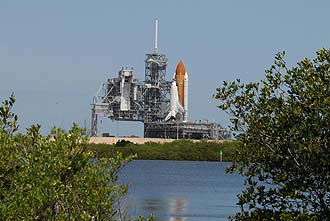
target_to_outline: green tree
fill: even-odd
[[[235,160],[229,170],[230,172],[238,171],[246,177],[246,188],[238,197],[241,211],[231,219],[236,220],[329,220],[330,214],[330,49],[322,49],[317,52],[316,58],[312,60],[305,58],[292,68],[288,68],[283,58],[284,52],[277,54],[273,65],[266,72],[265,79],[260,82],[244,84],[237,80],[233,82],[224,82],[222,87],[216,89],[215,99],[219,100],[219,108],[228,112],[231,116],[232,130],[237,131],[239,144]]]
[[[26,134],[16,134],[17,127],[17,117],[11,110],[16,99],[12,95],[9,100],[3,101],[0,111],[0,220],[120,220],[123,216],[119,203],[121,198],[127,191],[127,185],[117,185],[117,171],[133,157],[123,158],[120,153],[110,158],[104,159],[97,158],[93,152],[86,149],[88,138],[81,136],[85,132],[74,124],[69,132],[55,128],[48,137],[40,135],[40,125],[35,125],[28,129]]]

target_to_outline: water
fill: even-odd
[[[120,182],[129,183],[129,192],[127,198],[127,206],[130,215],[134,216],[143,215],[147,216],[153,212],[157,220],[162,221],[216,221],[227,220],[228,216],[233,215],[239,210],[236,205],[237,199],[236,195],[242,191],[243,187],[243,178],[237,174],[225,174],[225,168],[231,164],[227,163],[213,162],[169,161],[146,161],[138,160],[130,163],[122,170],[119,176]]]

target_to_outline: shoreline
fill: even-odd
[[[237,141],[224,141],[220,142],[202,141],[197,142],[189,140],[174,140],[170,142],[159,143],[151,142],[150,141],[142,144],[136,144],[126,139],[119,138],[119,141],[113,144],[99,143],[95,143],[89,142],[88,149],[95,152],[100,157],[104,157],[106,158],[114,156],[117,152],[121,152],[124,157],[137,154],[136,160],[167,160],[190,161],[216,161],[229,162],[233,161],[235,154],[237,145]]]
[[[89,137],[89,143],[92,144],[104,144],[113,145],[122,140],[130,142],[136,144],[143,144],[151,142],[152,143],[157,143],[162,144],[167,143],[171,143],[175,141],[191,141],[195,143],[196,142],[207,142],[216,143],[231,142],[232,140],[203,140],[183,139],[179,139],[159,138],[150,138],[132,137]]]

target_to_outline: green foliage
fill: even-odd
[[[116,142],[115,146],[117,147],[121,147],[126,146],[130,144],[134,144],[132,142],[125,140],[120,140]]]
[[[222,87],[217,89],[215,97],[220,103],[219,108],[228,112],[231,116],[232,130],[238,131],[237,137],[239,145],[233,166],[228,170],[232,172],[237,170],[246,177],[246,188],[239,196],[238,204],[241,208],[241,212],[235,215],[234,220],[327,220],[330,216],[330,109],[330,49],[322,49],[317,52],[317,56],[314,60],[304,59],[291,69],[288,68],[283,58],[284,52],[276,54],[275,63],[266,72],[265,79],[258,83],[243,84],[238,80],[234,82],[224,82]]]
[[[10,111],[13,107],[13,105],[15,102],[16,101],[14,96],[12,94],[9,99],[2,102],[2,106],[0,108],[0,129],[4,131],[6,131],[10,133],[16,132],[18,128],[17,123],[17,115],[16,115]]]
[[[0,214],[0,220],[116,220],[122,217],[119,203],[121,198],[127,191],[127,185],[120,185],[116,184],[118,171],[131,157],[124,157],[119,153],[114,155],[110,158],[98,158],[94,152],[87,149],[87,137],[80,136],[85,132],[75,124],[68,132],[55,127],[48,137],[40,135],[40,125],[35,125],[28,129],[26,134],[13,134],[17,129],[17,116],[10,111],[15,101],[13,95],[8,101],[4,101],[0,110]]]
[[[170,143],[166,143],[162,144],[149,142],[150,143],[141,144],[139,145],[128,142],[123,146],[118,146],[118,141],[115,145],[99,144],[90,144],[88,148],[98,153],[99,156],[106,157],[110,157],[120,151],[124,156],[137,155],[136,159],[151,160],[179,160],[202,161],[219,161],[220,155],[220,151],[223,150],[223,161],[229,161],[233,160],[237,143],[235,142],[227,142],[219,143],[202,141],[198,142],[195,142],[187,140],[178,140]]]

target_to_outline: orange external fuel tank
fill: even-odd
[[[182,61],[180,60],[176,68],[176,71],[175,78],[177,82],[178,94],[180,102],[183,107],[184,103],[184,79],[186,72],[185,67]]]

